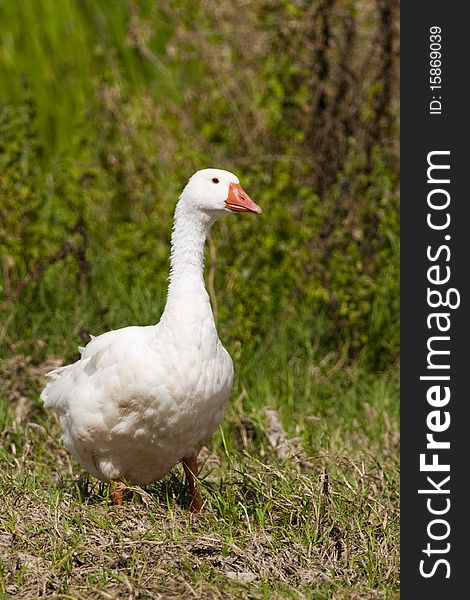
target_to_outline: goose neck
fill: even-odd
[[[207,235],[214,221],[212,217],[198,210],[192,209],[182,197],[178,203],[175,211],[174,224],[171,242],[170,271],[167,304],[166,309],[170,307],[174,299],[189,296],[193,296],[199,293],[205,297],[207,295],[204,283],[204,246]]]

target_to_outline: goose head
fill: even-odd
[[[225,170],[211,168],[198,171],[190,178],[181,196],[192,207],[209,215],[216,220],[227,214],[241,212],[249,212],[261,214],[262,210],[241,187],[239,180],[235,175]]]

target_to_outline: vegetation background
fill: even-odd
[[[9,0],[0,4],[0,414],[0,498],[0,595],[27,598],[191,598],[386,598],[398,596],[398,359],[399,353],[398,0],[203,0],[199,1]],[[111,328],[157,322],[165,301],[172,216],[176,199],[190,174],[209,165],[232,170],[264,212],[260,218],[227,219],[213,228],[207,249],[206,277],[221,338],[235,361],[236,381],[230,412],[205,453],[206,463],[202,474],[206,509],[196,520],[185,511],[183,478],[178,468],[164,482],[135,491],[121,510],[107,504],[107,488],[83,477],[61,446],[58,422],[44,410],[37,394],[49,367],[77,359],[77,345]]]

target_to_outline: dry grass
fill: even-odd
[[[124,507],[111,506],[108,487],[83,476],[60,444],[58,426],[50,414],[44,415],[32,392],[45,366],[36,368],[20,357],[3,362],[0,373],[3,397],[9,401],[2,425],[0,537],[0,596],[27,598],[239,598],[398,598],[398,477],[395,453],[387,451],[381,462],[369,454],[322,453],[307,457],[298,440],[289,440],[275,412],[266,410],[261,425],[231,413],[227,422],[235,445],[227,444],[221,432],[211,451],[204,449],[202,478],[206,505],[202,515],[191,515],[185,507],[187,499],[182,473],[178,467],[164,481],[144,489],[129,489]],[[397,432],[390,430],[389,448],[396,448]]]

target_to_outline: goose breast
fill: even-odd
[[[52,395],[46,394],[45,403],[58,411],[62,428],[65,445],[90,472],[101,480],[126,479],[138,484],[154,481],[162,477],[184,456],[196,454],[202,444],[215,430],[223,418],[233,382],[233,367],[231,358],[218,339],[201,344],[201,335],[182,338],[174,327],[167,329],[161,324],[150,327],[130,327],[106,333],[92,340],[83,351],[81,359],[63,370],[54,385]]]

